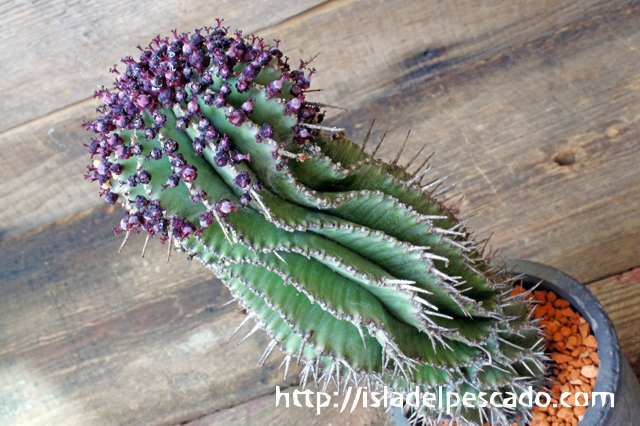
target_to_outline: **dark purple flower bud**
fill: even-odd
[[[178,88],[175,92],[175,98],[176,102],[180,103],[184,103],[186,100],[188,95],[187,95],[186,91],[182,88]]]
[[[186,222],[181,229],[180,236],[182,238],[189,238],[197,229],[195,225],[189,222]]]
[[[155,221],[151,227],[150,227],[149,231],[153,236],[153,234],[162,233],[166,231],[168,227],[168,221],[165,219],[160,219],[156,221]]]
[[[231,94],[232,90],[230,85],[227,83],[223,83],[225,84],[222,84],[218,92],[224,96],[227,96]]]
[[[208,106],[213,106],[215,101],[215,95],[213,92],[207,91],[203,96],[203,102]]]
[[[308,129],[302,126],[296,126],[294,129],[294,135],[303,139],[307,137],[312,136]]]
[[[154,128],[150,127],[147,127],[145,130],[144,134],[146,139],[149,140],[153,139],[157,136],[157,132]]]
[[[160,112],[156,112],[153,117],[154,123],[158,126],[160,127],[164,125],[166,121],[166,117]]]
[[[257,55],[256,62],[263,68],[268,66],[272,59],[270,53],[267,51],[262,51]]]
[[[174,92],[170,89],[165,89],[160,91],[158,98],[159,102],[160,102],[165,105],[169,105],[173,104],[173,94]]]
[[[105,160],[97,166],[97,170],[99,174],[104,175],[105,175],[111,172],[110,171],[111,164],[109,161]]]
[[[209,85],[213,84],[213,79],[212,75],[208,72],[202,75],[201,80],[202,84],[206,86],[211,86]]]
[[[227,151],[222,150],[218,150],[214,158],[214,161],[217,167],[222,167],[226,166],[229,160],[229,155]]]
[[[238,127],[242,126],[242,124],[246,122],[247,118],[243,111],[241,110],[233,110],[229,115],[225,115],[225,116],[230,122],[232,124]]]
[[[117,134],[113,133],[112,134],[105,136],[104,140],[107,145],[111,147],[122,145],[123,141],[121,137]]]
[[[205,144],[202,138],[197,138],[193,140],[192,146],[196,154],[197,155],[201,155],[205,147]]]
[[[259,72],[261,70],[252,63],[250,63],[242,70],[242,74],[247,82],[249,82],[253,81]]]
[[[270,51],[270,54],[274,57],[279,59],[282,58],[283,55],[281,51],[276,47]]]
[[[217,131],[213,126],[209,126],[206,130],[204,135],[205,139],[211,141],[215,140],[219,137],[219,133]]]
[[[265,138],[271,138],[273,135],[273,130],[272,126],[268,124],[263,124],[265,125],[262,125],[258,133],[260,137]]]
[[[161,149],[157,148],[153,148],[152,150],[151,148],[150,154],[149,156],[155,160],[160,160],[162,157],[162,153]]]
[[[171,158],[171,163],[175,168],[179,169],[187,165],[186,160],[185,160],[183,155],[179,153]]]
[[[226,214],[230,213],[232,211],[237,211],[237,208],[235,207],[235,203],[227,199],[221,199],[216,203],[215,207],[218,212],[219,213],[223,215]]]
[[[99,147],[99,145],[98,141],[92,140],[91,144],[90,145],[84,144],[85,147],[87,147],[92,157],[96,154]]]
[[[134,229],[139,226],[141,225],[143,218],[142,220],[142,215],[134,214],[130,214],[127,219],[127,229]]]
[[[98,92],[97,90],[94,94],[94,98],[96,97],[100,97],[104,104],[107,105],[111,106],[117,100],[116,95],[111,93],[106,89],[103,86],[102,90]]]
[[[250,196],[249,192],[244,192],[240,197],[240,201],[243,206],[245,206],[249,204],[252,200],[251,196]]]
[[[219,148],[226,151],[230,150],[231,146],[230,142],[227,135],[225,133],[220,140],[219,143]]]
[[[179,147],[177,142],[171,139],[166,139],[163,143],[163,149],[164,153],[168,155],[172,155],[178,148]]]
[[[149,200],[145,198],[145,197],[141,195],[137,195],[135,201],[135,205],[138,210],[142,210],[143,209],[147,206],[149,205]]]
[[[298,98],[293,98],[286,103],[286,107],[284,111],[282,111],[286,114],[288,113],[292,114],[296,114],[300,109],[302,105],[302,101]]]
[[[149,105],[150,101],[150,100],[149,96],[145,95],[141,95],[136,98],[136,103],[140,109],[144,109]]]
[[[263,190],[262,189],[262,184],[259,182],[257,182],[253,184],[253,189],[257,191]]]
[[[189,198],[191,202],[191,203],[195,204],[201,201],[202,200],[207,198],[207,194],[206,192],[202,190],[198,190],[197,192],[190,194]]]
[[[117,202],[119,197],[117,193],[114,193],[107,189],[104,194],[105,199],[110,205],[114,205]]]
[[[138,174],[138,179],[141,184],[147,184],[149,183],[151,179],[151,175],[148,171],[144,170],[141,170]]]
[[[202,132],[206,131],[210,124],[208,120],[206,118],[202,117],[200,117],[200,119],[198,123],[198,129]]]
[[[291,87],[290,93],[291,95],[296,96],[300,95],[302,92],[302,90],[300,86],[299,85],[295,85]]]
[[[215,97],[213,105],[217,108],[221,108],[225,106],[227,103],[226,99],[223,95],[219,94],[215,96]]]
[[[230,64],[227,64],[223,66],[219,66],[216,71],[216,75],[220,78],[224,80],[227,80],[231,75]]]
[[[241,107],[242,111],[248,116],[252,114],[253,110],[253,104],[254,102],[250,95],[249,98],[249,99],[242,104]]]
[[[128,177],[126,182],[131,188],[135,187],[139,184],[139,180],[137,174],[133,174]]]
[[[197,178],[197,170],[195,167],[191,166],[187,166],[182,169],[181,176],[183,180],[187,183],[191,182]]]
[[[175,174],[170,175],[170,176],[167,181],[166,185],[163,185],[164,190],[165,189],[168,187],[172,188],[177,186],[179,184],[180,178],[177,174],[173,173]]]
[[[197,113],[200,109],[195,97],[188,103],[187,108],[188,112],[192,114],[193,114]]]
[[[191,80],[193,76],[193,72],[191,68],[187,66],[182,69],[182,74],[186,80]]]
[[[202,228],[205,228],[209,226],[213,223],[214,219],[213,215],[209,212],[200,215],[199,218],[200,224]]]
[[[191,90],[192,96],[196,96],[201,93],[204,89],[202,85],[198,82],[191,82],[189,86]]]
[[[267,98],[271,98],[275,96],[280,93],[281,93],[282,89],[282,80],[276,80],[272,82],[270,82],[267,86]]]
[[[116,126],[120,128],[124,128],[128,125],[129,120],[127,116],[123,114],[115,116],[113,121]]]
[[[115,163],[111,165],[109,169],[111,173],[117,175],[121,175],[123,169],[122,165],[118,164],[119,163]]]
[[[239,173],[238,173],[233,180],[233,183],[241,188],[245,188],[246,187],[250,184],[251,180],[248,173],[249,172],[243,171]]]
[[[133,129],[138,130],[142,129],[144,125],[144,123],[141,117],[140,116],[136,116],[136,117],[132,119],[130,123],[130,127]]]
[[[249,90],[249,87],[247,81],[243,78],[239,78],[235,86],[238,93],[244,93]]]
[[[188,126],[189,121],[187,117],[178,117],[176,120],[175,124],[175,128],[180,131],[185,131]]]

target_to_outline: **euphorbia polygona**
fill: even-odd
[[[492,266],[463,223],[433,197],[444,193],[443,178],[422,185],[426,170],[411,174],[395,160],[388,164],[377,160],[339,133],[323,132],[323,106],[306,99],[313,71],[304,62],[293,70],[279,50],[257,37],[243,37],[240,31],[231,34],[219,21],[216,27],[156,40],[141,52],[140,59],[124,58],[124,69],[116,70],[115,90],[103,89],[95,94],[106,104],[98,110],[102,117],[84,126],[98,135],[88,145],[93,161],[86,177],[98,181],[108,204],[122,203],[126,211],[118,230],[143,233],[174,245],[212,270],[228,287],[234,298],[249,313],[238,329],[253,319],[254,325],[247,336],[262,328],[272,339],[258,363],[262,365],[276,347],[282,350],[287,371],[292,360],[300,364],[303,383],[311,376],[319,385],[358,383],[373,388],[384,385],[400,391],[433,391],[443,385],[443,392],[503,392],[505,407],[468,408],[461,404],[448,414],[444,408],[421,407],[412,418],[431,424],[456,421],[460,424],[507,424],[519,415],[527,416],[527,408],[508,400],[510,391],[518,397],[530,386],[538,390],[544,377],[544,348],[536,322],[529,317],[524,295],[510,297],[511,283],[499,266]]]

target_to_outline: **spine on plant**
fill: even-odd
[[[422,184],[427,169],[410,174],[395,161],[384,164],[344,137],[321,126],[324,106],[307,99],[313,72],[305,62],[292,67],[277,46],[269,46],[261,38],[229,32],[219,21],[217,27],[155,40],[141,51],[139,61],[129,56],[111,70],[116,76],[114,89],[95,92],[104,103],[97,120],[84,125],[97,134],[88,146],[92,159],[86,177],[101,184],[101,194],[109,204],[121,203],[126,212],[116,232],[142,233],[199,260],[226,284],[234,298],[249,313],[238,329],[251,322],[247,336],[262,328],[272,339],[258,363],[262,365],[276,347],[284,353],[285,376],[291,362],[301,363],[302,383],[312,379],[325,389],[330,382],[388,386],[399,391],[443,389],[457,393],[512,392],[517,398],[531,386],[536,392],[545,373],[544,347],[536,321],[530,318],[524,295],[510,296],[512,283],[500,266],[491,266],[482,246],[444,204],[434,199],[448,190],[443,178]],[[517,402],[508,408],[458,406],[450,414],[443,408],[420,407],[412,419],[431,424],[450,423],[507,425],[518,415],[528,415],[528,409]]]

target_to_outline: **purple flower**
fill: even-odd
[[[251,196],[250,196],[249,192],[244,192],[240,197],[240,201],[243,206],[245,206],[249,204],[252,200]]]
[[[226,214],[230,213],[232,211],[237,211],[237,207],[235,207],[235,203],[227,199],[221,199],[216,203],[215,207],[218,212],[219,213],[223,215]]]
[[[191,166],[187,166],[182,169],[181,174],[182,179],[187,183],[191,182],[197,178],[197,170],[195,167]]]
[[[233,183],[241,188],[245,188],[246,187],[250,184],[251,180],[248,173],[249,172],[243,171],[239,173],[238,173],[233,180]]]
[[[236,127],[240,127],[242,124],[246,122],[247,118],[245,114],[242,110],[233,110],[229,115],[225,115],[226,118],[229,119],[230,123],[236,126]]]
[[[214,158],[214,161],[217,167],[222,167],[226,166],[229,160],[229,156],[228,151],[222,150],[218,150]]]
[[[141,170],[138,174],[138,181],[143,184],[148,184],[150,181],[152,176],[151,175],[148,171],[144,170]]]

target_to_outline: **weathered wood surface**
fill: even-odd
[[[96,89],[112,80],[108,70],[125,55],[139,56],[138,44],[145,45],[157,35],[170,36],[169,30],[176,28],[185,31],[216,25],[215,18],[225,18],[225,24],[249,33],[280,23],[321,3],[326,0],[295,0],[239,2],[232,0],[176,2],[172,1],[126,1],[122,0],[69,2],[50,0],[34,2],[19,0],[0,5],[0,67],[3,77],[0,86],[3,97],[0,107],[0,132],[20,125],[89,98]]]
[[[265,334],[256,335],[234,350],[238,338],[226,345],[227,339],[244,317],[236,305],[215,309],[232,298],[227,290],[208,270],[176,253],[167,266],[166,247],[155,241],[149,246],[144,260],[139,257],[144,237],[133,238],[121,254],[116,254],[122,238],[113,236],[110,225],[118,222],[121,211],[112,207],[101,206],[20,237],[3,241],[0,245],[0,283],[0,421],[2,425],[88,424],[107,425],[169,424],[190,420],[270,392],[273,385],[287,385],[277,368],[282,359],[279,353],[273,355],[263,369],[255,366],[269,339]]]
[[[591,286],[615,322],[621,343],[636,372],[640,374],[640,334],[637,329],[640,282],[638,271],[616,276],[640,265],[640,171],[640,110],[639,3],[619,0],[475,2],[365,1],[243,2],[87,2],[69,5],[52,0],[36,3],[16,2],[0,5],[0,90],[0,337],[0,425],[152,424],[169,425],[199,420],[192,424],[384,424],[386,417],[365,409],[346,417],[330,409],[320,418],[311,410],[274,411],[274,385],[293,385],[293,377],[284,382],[277,367],[282,357],[274,353],[263,370],[254,366],[268,340],[257,334],[237,349],[224,342],[244,316],[234,307],[213,309],[229,299],[228,291],[206,270],[175,255],[167,267],[163,245],[151,244],[145,260],[138,257],[143,238],[133,238],[123,253],[116,254],[120,241],[109,229],[117,224],[123,211],[103,206],[95,187],[80,178],[89,158],[82,146],[89,138],[79,125],[94,116],[93,89],[112,80],[107,69],[123,55],[136,53],[135,45],[177,27],[185,31],[212,23],[213,17],[224,16],[230,26],[280,40],[293,63],[322,52],[315,60],[314,87],[325,89],[312,99],[350,109],[330,111],[328,123],[346,127],[348,136],[361,141],[372,119],[377,118],[373,138],[390,131],[378,155],[391,159],[409,127],[413,135],[403,155],[404,162],[426,142],[435,155],[433,177],[454,172],[465,198],[459,206],[462,215],[477,213],[469,222],[481,237],[494,231],[493,243],[508,256],[537,260],[562,269]]]
[[[275,407],[276,399],[275,394],[266,395],[228,409],[222,410],[184,425],[182,426],[213,426],[217,425],[234,426],[279,426],[286,425],[329,426],[347,425],[360,426],[393,426],[393,422],[383,407],[378,408],[364,407],[360,403],[352,410],[352,402],[356,391],[352,391],[351,398],[343,410],[344,396],[332,397],[328,407],[321,409],[320,414],[317,413],[316,408],[309,408],[305,406],[305,396],[298,396],[298,401],[303,407],[294,406],[293,393],[294,389],[301,390],[300,386],[281,390],[282,393],[289,394],[289,407],[286,406],[285,398],[281,396],[279,406]],[[315,393],[310,399],[311,405],[318,406]],[[334,392],[336,388],[331,388],[326,392]],[[368,398],[369,405],[373,399]],[[321,402],[325,401],[322,395]],[[334,404],[338,404],[337,408]]]

